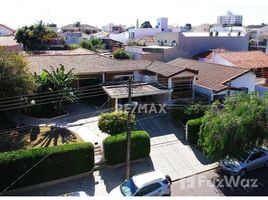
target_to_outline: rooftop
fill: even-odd
[[[237,67],[245,69],[251,69],[264,68],[268,68],[268,55],[260,51],[244,51],[242,52],[223,52],[219,53],[219,55],[227,60],[233,64],[234,64],[235,67]]]
[[[231,67],[220,65],[204,63],[198,61],[187,59],[178,58],[168,63],[172,65],[179,67],[183,67],[199,71],[198,75],[198,79],[196,80],[196,84],[201,86],[212,90],[216,92],[219,92],[225,89],[227,89],[227,87],[226,83],[250,71],[251,70],[232,67]]]

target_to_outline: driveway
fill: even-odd
[[[150,156],[155,169],[159,170],[166,174],[169,174],[173,180],[175,180],[198,173],[202,171],[205,171],[216,167],[216,164],[211,162],[194,146],[190,146],[184,138],[185,132],[184,128],[177,122],[168,114],[144,114],[138,117],[137,125],[137,129],[145,130],[150,134],[151,140],[151,152]]]

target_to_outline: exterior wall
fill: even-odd
[[[180,55],[180,56],[188,58],[200,53],[206,51],[210,49],[220,48],[224,48],[229,50],[232,51],[247,51],[248,49],[248,45],[249,37],[248,35],[242,36],[218,36],[220,37],[212,36],[189,36],[185,37],[183,33],[179,33],[179,40],[178,47]]]
[[[6,36],[13,35],[13,31],[9,29],[8,29],[5,27],[1,25],[0,26],[0,36]]]
[[[133,29],[129,29],[129,39],[136,39],[146,36],[155,36],[157,33],[162,32],[160,28],[135,28]]]
[[[79,44],[82,38],[82,33],[74,33],[68,32],[64,34],[64,39],[67,45],[72,44]]]
[[[252,72],[248,72],[250,73],[247,73],[237,78],[232,81],[231,82],[231,87],[235,87],[238,88],[244,87],[248,89],[248,92],[252,92],[255,91],[255,87],[256,77],[254,73]]]
[[[178,46],[179,44],[179,37],[180,33],[176,32],[168,32],[164,33],[160,33],[156,34],[156,38],[155,40],[157,45],[164,46]],[[175,44],[174,42],[175,40]]]
[[[194,85],[194,91],[197,93],[199,93],[208,97],[209,97],[210,100],[212,100],[213,93],[212,90],[208,89],[198,85]]]

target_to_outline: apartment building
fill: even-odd
[[[241,26],[243,22],[243,16],[241,15],[236,15],[229,11],[225,14],[227,15],[218,16],[217,19],[217,24],[226,25],[237,25]]]

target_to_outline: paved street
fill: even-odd
[[[248,173],[247,175],[243,177],[235,176],[231,176],[225,173],[219,169],[215,170],[211,170],[207,172],[196,175],[174,182],[173,183],[171,188],[172,190],[172,196],[263,196],[268,195],[268,169],[263,168],[256,171]]]

